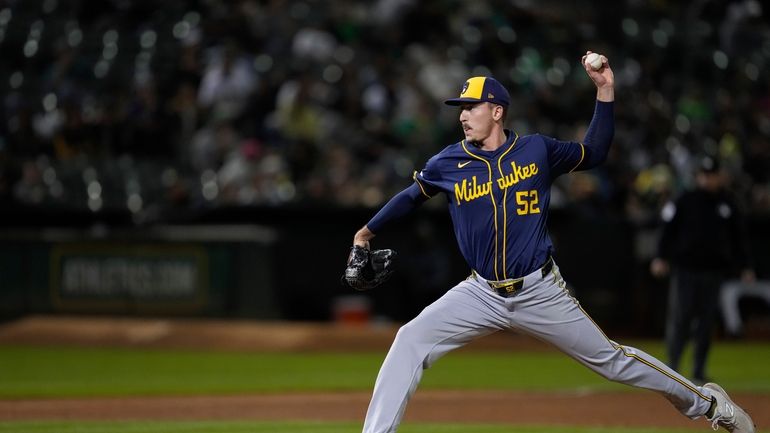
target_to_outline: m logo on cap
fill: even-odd
[[[460,95],[462,96],[463,95],[466,93],[469,87],[470,83],[469,81],[466,81],[464,84]]]
[[[475,104],[483,102],[490,102],[507,107],[510,103],[510,96],[507,90],[496,80],[490,77],[479,76],[467,79],[464,83],[459,97],[450,99],[443,102],[448,105],[459,106],[465,104]]]

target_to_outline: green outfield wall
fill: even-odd
[[[7,315],[26,313],[73,313],[252,317],[259,318],[276,318],[279,314],[275,301],[272,249],[276,236],[274,230],[253,226],[160,226],[150,229],[124,229],[105,231],[67,229],[21,230],[2,233],[0,245],[0,313]]]

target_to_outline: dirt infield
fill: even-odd
[[[366,410],[369,393],[303,393],[236,396],[150,397],[82,399],[0,400],[0,421],[21,420],[276,420],[361,421]],[[652,393],[598,393],[586,394],[532,393],[489,391],[418,391],[408,409],[405,421],[438,422],[465,422],[523,424],[553,424],[584,426],[614,426],[704,428],[704,421],[693,422],[681,416],[662,398]],[[765,408],[770,407],[770,396],[748,395],[736,395],[736,399],[753,414],[755,422],[761,426],[767,426],[770,420]]]
[[[387,348],[395,332],[393,327],[363,328],[309,324],[191,321],[35,317],[0,326],[0,344],[60,344],[102,346],[201,348],[211,349],[300,351],[317,350],[377,350]],[[307,420],[362,421],[370,393],[354,392],[302,393],[226,396],[37,399],[0,400],[0,421],[61,419],[78,420],[217,420]],[[510,424],[556,424],[586,426],[619,426],[704,428],[704,421],[693,422],[679,415],[666,400],[650,392],[604,393],[533,393],[494,391],[445,391],[419,390],[407,410],[406,421],[503,423]],[[751,412],[758,426],[770,426],[770,395],[739,394],[732,397]],[[501,334],[473,344],[473,348],[525,347],[530,350],[550,350],[538,342],[524,337]]]

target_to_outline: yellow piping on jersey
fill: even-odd
[[[579,143],[581,147],[581,156],[579,161],[575,167],[569,171],[570,173],[579,167],[582,162],[584,158],[585,152],[585,148],[583,144],[581,143]]]
[[[417,176],[417,171],[414,171],[413,176],[414,181],[417,183],[423,195],[424,195],[428,198],[431,198],[431,196],[427,194],[425,190],[422,185]]]
[[[500,278],[498,272],[498,266],[497,262],[498,252],[498,232],[497,215],[496,204],[494,199],[494,195],[490,189],[490,197],[492,202],[494,213],[495,241],[495,250],[494,261],[495,277],[498,281]],[[488,167],[489,179],[490,185],[493,181],[493,172],[491,164],[486,160],[470,152],[466,147],[465,140],[461,140],[461,145],[463,149],[468,155],[485,163]]]
[[[505,188],[502,205],[503,209],[503,258],[502,262],[503,274],[503,278],[507,280],[507,265],[506,261],[507,251],[507,207],[506,209],[507,193],[509,188]],[[518,139],[518,134],[516,134],[512,144],[498,159],[498,168],[502,179],[506,176],[503,174],[501,163],[505,155],[513,149]]]

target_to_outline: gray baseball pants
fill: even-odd
[[[692,383],[653,357],[638,349],[618,344],[607,337],[569,293],[555,263],[551,271],[544,276],[540,269],[524,277],[522,288],[509,298],[503,297],[492,291],[487,282],[474,274],[451,289],[442,297],[427,307],[414,319],[400,328],[379,372],[363,429],[363,433],[385,433],[396,432],[404,414],[407,404],[417,387],[424,371],[443,355],[480,337],[501,330],[514,330],[549,343],[587,367],[609,380],[659,392],[684,415],[694,419],[704,415],[710,406],[711,398],[708,391]]]

